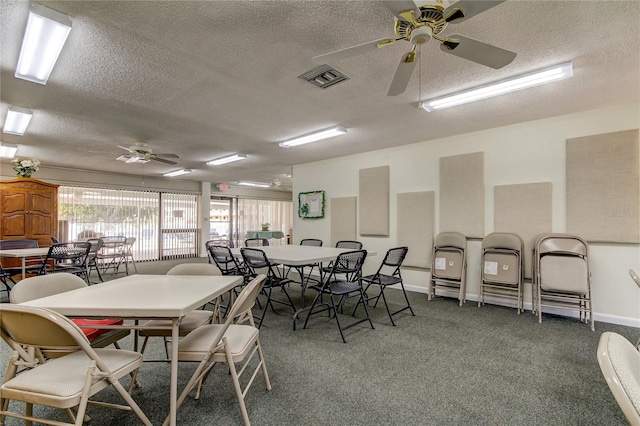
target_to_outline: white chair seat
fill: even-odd
[[[224,328],[224,324],[212,324],[203,326],[199,328],[180,340],[178,349],[180,361],[200,361],[210,348],[220,333]],[[228,349],[235,362],[238,359],[242,359],[250,351],[258,337],[259,332],[257,328],[249,325],[230,324],[224,336],[227,340]],[[225,361],[225,355],[224,350],[215,353],[212,359],[214,361]]]
[[[3,384],[2,389],[3,397],[11,398],[16,395],[11,391],[28,392],[46,395],[46,398],[57,397],[64,399],[65,403],[62,408],[76,406],[81,397],[86,378],[86,373],[92,361],[85,352],[79,351],[59,358],[53,359],[33,369],[25,371]],[[117,379],[142,365],[142,357],[140,353],[118,349],[94,349],[100,358]],[[75,396],[77,400],[68,400]],[[101,387],[107,387],[107,383]]]

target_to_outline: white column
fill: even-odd
[[[201,214],[201,226],[200,228],[201,232],[200,257],[206,257],[207,255],[206,249],[204,243],[209,240],[210,232],[210,210],[211,188],[211,182],[201,182],[201,204],[200,208]]]

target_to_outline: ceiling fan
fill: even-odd
[[[118,147],[129,152],[116,158],[117,160],[126,162],[127,163],[146,163],[153,160],[173,165],[177,165],[177,162],[165,159],[168,158],[180,158],[175,154],[154,154],[148,144],[141,142],[136,142],[133,146],[127,147],[118,145]]]
[[[458,34],[445,37],[441,34],[448,24],[455,24],[463,22],[505,1],[505,0],[486,1],[472,0],[461,0],[451,4],[450,0],[437,0],[437,4],[427,4],[419,6],[411,0],[389,0],[383,2],[396,17],[394,30],[398,38],[384,38],[314,57],[313,61],[317,63],[327,63],[380,49],[401,40],[409,41],[412,45],[411,50],[403,56],[398,66],[390,87],[387,96],[395,96],[405,91],[417,63],[420,53],[416,48],[427,42],[432,38],[440,42],[440,49],[445,52],[498,70],[511,62],[516,58],[516,53]]]

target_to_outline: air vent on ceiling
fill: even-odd
[[[323,89],[349,79],[350,78],[330,66],[325,64],[317,67],[299,76],[299,77]]]

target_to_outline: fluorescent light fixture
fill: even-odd
[[[176,170],[171,172],[165,173],[164,172],[163,176],[168,177],[173,177],[180,176],[182,175],[191,173],[193,171],[190,169],[179,169],[181,170]]]
[[[347,129],[341,126],[337,126],[335,127],[316,132],[298,137],[285,141],[279,143],[279,146],[287,148],[309,143],[333,137],[347,133]]]
[[[212,166],[216,166],[225,164],[237,161],[243,160],[247,158],[247,156],[242,154],[234,154],[228,156],[209,161],[205,164]]]
[[[31,110],[24,108],[13,106],[9,106],[6,118],[3,129],[4,133],[12,134],[22,136],[25,132],[31,119],[33,114]]]
[[[54,66],[70,32],[72,23],[68,16],[56,11],[34,3],[30,10],[15,75],[15,77],[42,84],[46,84]]]
[[[431,99],[422,102],[421,107],[429,112],[441,109],[460,105],[508,93],[556,81],[571,77],[573,76],[572,62],[568,62],[563,64],[529,73],[486,85],[449,95]]]
[[[17,145],[12,144],[3,142],[0,142],[0,158],[2,158],[13,159],[15,156],[17,152]]]
[[[238,185],[253,187],[262,188],[268,188],[272,185],[266,183],[254,182],[242,181],[237,182]]]

